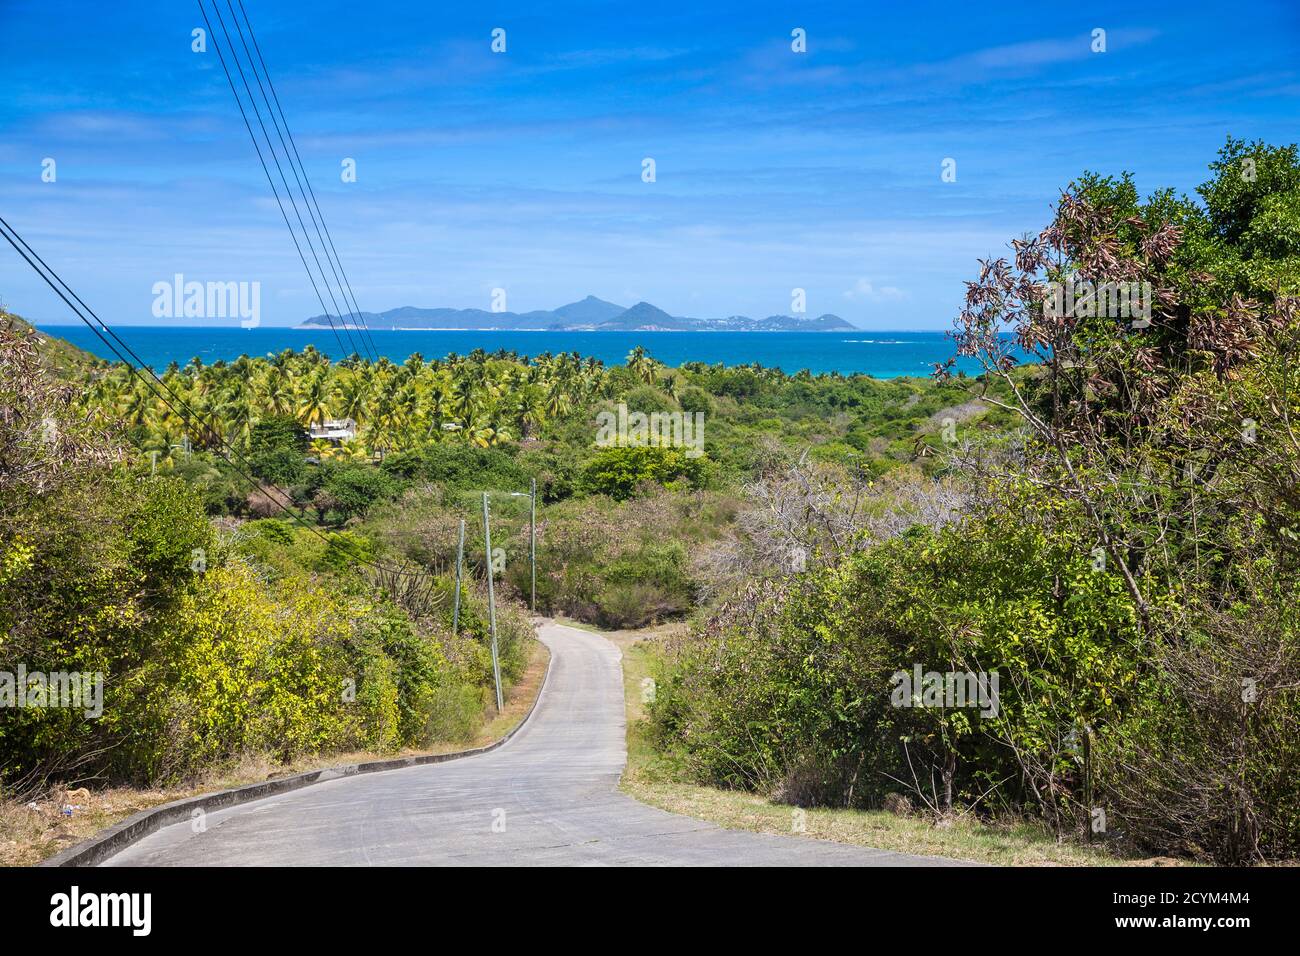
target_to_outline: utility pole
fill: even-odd
[[[453,614],[453,637],[458,633],[458,625],[461,596],[461,587],[465,532],[465,519],[460,519],[458,546],[455,569],[455,590]]]
[[[1087,815],[1085,834],[1086,843],[1092,844],[1093,832],[1092,825],[1093,803],[1091,753],[1091,727],[1085,723],[1083,740],[1084,760],[1085,796]]]
[[[536,614],[536,479],[532,477],[530,487],[530,567],[531,577],[530,610]]]
[[[488,493],[483,491],[482,498],[485,550],[485,558],[488,586],[490,632],[491,640],[491,650],[498,714],[503,710],[503,706],[498,655],[498,649],[493,576],[493,559],[490,538],[490,523]]]

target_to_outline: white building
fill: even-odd
[[[312,440],[321,439],[337,442],[348,442],[356,437],[356,422],[350,418],[342,419],[327,419],[322,422],[312,423],[309,433]]]

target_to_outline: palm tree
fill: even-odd
[[[310,444],[309,449],[314,456],[321,460],[331,459],[335,457],[338,451],[337,447],[332,443],[325,439],[313,439]]]
[[[299,420],[309,427],[318,421],[323,421],[327,416],[325,405],[328,395],[327,372],[323,369],[314,373],[307,380],[299,400],[299,405],[297,413]]]
[[[290,383],[283,370],[283,366],[272,365],[261,379],[257,389],[265,409],[276,415],[288,414],[293,405],[293,395]]]
[[[643,346],[637,345],[628,355],[626,361],[628,368],[639,378],[648,384],[653,384],[655,377],[653,360],[649,357]]]
[[[679,386],[678,375],[674,374],[670,374],[665,377],[663,388],[664,392],[676,402],[679,397]]]
[[[399,447],[407,447],[411,436],[417,433],[420,407],[419,394],[412,383],[408,382],[402,385],[395,394],[393,401],[394,418],[397,425],[398,443]]]
[[[539,432],[547,413],[547,396],[539,384],[528,384],[516,389],[512,394],[516,396],[515,403],[516,416],[520,424],[521,439],[526,441],[531,439]]]
[[[468,415],[473,389],[469,382],[462,376],[454,376],[445,399],[445,407],[448,414],[456,421],[463,422]]]
[[[408,377],[414,377],[424,370],[424,360],[422,354],[418,352],[413,352],[402,365],[402,369],[407,373]]]
[[[561,382],[557,381],[552,383],[546,397],[545,409],[552,419],[558,419],[567,413],[571,406],[570,395]]]
[[[228,390],[217,406],[216,415],[225,422],[227,427],[226,436],[231,439],[242,443],[247,438],[252,425],[253,410],[242,389],[237,386]]]
[[[355,369],[337,377],[333,386],[333,392],[335,399],[335,408],[338,414],[359,423],[366,421],[370,384],[363,371]]]

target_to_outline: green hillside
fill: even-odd
[[[15,330],[25,334],[31,334],[36,337],[38,352],[47,365],[61,375],[68,376],[79,375],[95,369],[107,367],[108,363],[65,340],[39,330],[20,317],[0,308],[0,322],[6,328]]]

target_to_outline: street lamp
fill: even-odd
[[[530,501],[530,575],[531,579],[530,592],[530,609],[534,614],[536,610],[536,479],[532,478],[530,482],[530,493],[516,492],[509,493],[511,497],[528,497]]]

